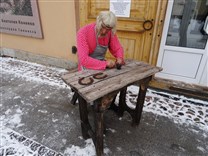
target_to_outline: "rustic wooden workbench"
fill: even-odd
[[[118,109],[118,115],[122,117],[124,110],[130,113],[132,117],[134,125],[138,125],[140,121],[141,116],[144,102],[147,89],[149,82],[154,74],[162,70],[162,68],[153,66],[143,62],[132,60],[126,60],[126,64],[119,70],[115,68],[103,71],[87,70],[81,71],[77,71],[72,73],[68,73],[62,76],[62,78],[72,89],[78,96],[80,116],[81,122],[82,134],[85,139],[90,137],[92,138],[96,148],[96,152],[98,156],[103,155],[103,114],[106,109],[113,103],[118,92],[120,92],[119,102]],[[137,104],[134,110],[127,106],[125,101],[126,95],[126,90],[128,86],[133,84],[136,83],[140,85],[140,89],[138,95]],[[88,119],[88,115],[87,104],[92,103],[93,101],[94,119],[95,127],[95,131],[93,131]],[[89,78],[91,84],[80,84],[81,80],[87,79],[85,78]],[[106,78],[98,79],[94,76],[101,72]]]

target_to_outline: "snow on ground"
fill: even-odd
[[[197,126],[206,132],[208,132],[208,102],[195,99],[187,98],[183,96],[161,92],[156,91],[151,89],[148,89],[143,110],[146,112],[151,112],[157,115],[163,116],[167,117],[171,119],[177,124],[189,124]],[[20,108],[16,108],[16,110],[9,109],[3,114],[5,115],[0,115],[0,126],[2,127],[0,130],[0,156],[9,155],[19,156],[20,155],[32,156],[37,155],[37,152],[42,152],[42,155],[47,155],[48,152],[52,155],[63,155],[52,150],[12,130],[11,128],[17,126],[21,126],[21,116],[24,114]],[[38,83],[43,83],[59,87],[64,87],[70,88],[61,80],[60,75],[67,71],[65,70],[51,67],[47,67],[39,64],[22,61],[10,58],[0,57],[1,66],[0,71],[2,73],[14,74],[16,77],[20,77],[28,81],[34,81]],[[69,156],[75,156],[87,155],[91,156],[95,155],[95,151],[93,143],[91,139],[85,141],[85,147],[83,148],[74,145],[69,147],[65,150],[64,155]],[[138,86],[129,86],[127,92],[127,105],[132,108],[134,108],[136,103],[136,97],[139,90]],[[104,149],[104,153],[109,153],[109,149]],[[10,123],[10,128],[6,128],[6,124]],[[12,116],[10,115],[11,111],[15,111]],[[110,131],[115,132],[115,130],[109,129]],[[4,106],[0,102],[0,107]],[[21,98],[17,96],[16,99]],[[116,101],[118,102],[118,97]]]
[[[96,156],[95,148],[93,143],[92,139],[89,139],[85,140],[85,147],[83,148],[81,148],[77,146],[72,145],[72,147],[66,149],[64,153],[64,155],[69,156]],[[104,148],[104,153],[106,154],[110,153],[109,149],[108,148]]]
[[[14,59],[12,58],[8,58],[0,57],[1,67],[1,72],[4,72],[13,74],[18,77],[24,78],[27,81],[34,81],[51,85],[55,85],[59,87],[66,87],[66,84],[62,81],[60,77],[61,73],[68,72],[64,69],[51,67],[45,66],[35,63],[28,62]]]
[[[206,101],[199,100],[190,98],[187,98],[183,96],[173,94],[169,94],[164,92],[160,92],[150,89],[148,89],[143,110],[146,112],[151,112],[155,114],[167,117],[172,119],[176,123],[197,125],[197,126],[205,131],[208,131],[208,102]],[[136,86],[129,86],[127,92],[127,105],[132,108],[135,108],[136,100],[136,95],[138,94],[139,88]]]
[[[3,156],[29,156],[46,155],[62,156],[62,154],[56,152],[28,138],[8,128],[4,127],[1,128],[1,133],[0,140],[1,138],[0,151],[0,155]]]

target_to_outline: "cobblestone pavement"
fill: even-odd
[[[171,94],[169,94],[164,92],[160,92],[155,90],[149,89],[147,93],[147,95],[145,101],[144,111],[151,112],[160,115],[175,119],[175,122],[182,123],[187,123],[195,125],[207,131],[208,131],[208,102],[194,99],[186,98],[187,97]],[[138,88],[135,86],[130,86],[128,92],[128,98],[129,102],[128,103],[130,107],[134,108],[136,104],[136,97],[138,93],[133,91],[135,90],[138,91]]]

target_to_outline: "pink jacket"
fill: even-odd
[[[96,42],[95,27],[95,23],[93,23],[85,26],[78,31],[77,38],[78,59],[78,69],[81,70],[81,66],[84,66],[85,68],[97,70],[103,70],[106,68],[107,62],[105,61],[101,61],[93,58],[88,55],[92,53],[96,47]],[[109,49],[112,55],[116,58],[122,58],[123,60],[123,49],[118,39],[117,35],[113,35],[111,31],[109,31],[106,37],[102,37],[98,38],[98,43],[105,46],[109,45]]]

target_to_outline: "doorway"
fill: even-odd
[[[131,0],[130,15],[129,17],[118,17],[117,30],[116,34],[117,34],[120,41],[124,49],[124,55],[125,59],[129,59],[128,58],[147,62],[151,64],[156,65],[160,40],[161,40],[161,35],[165,13],[167,5],[167,1],[161,0]],[[110,8],[110,1],[98,0],[85,0],[87,1],[79,0],[79,15],[80,13],[79,23],[81,28],[85,25],[96,21],[96,18],[100,11],[109,10]],[[113,58],[111,54],[107,52],[106,58],[111,59]],[[125,3],[123,0],[119,3]]]
[[[207,74],[206,64],[208,56],[208,47],[207,43],[208,35],[204,31],[203,27],[208,13],[208,0],[175,0],[167,2],[168,4],[163,33],[158,58],[157,65],[163,68],[162,72],[156,75],[158,77],[187,82],[188,83],[192,83],[199,84],[202,77]]]

